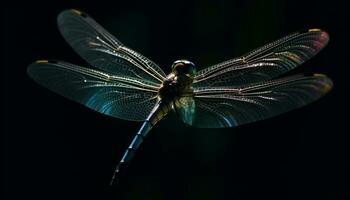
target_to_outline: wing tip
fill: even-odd
[[[300,32],[303,33],[307,33],[316,35],[317,38],[313,43],[315,47],[318,51],[324,48],[328,43],[330,38],[329,39],[329,34],[325,31],[321,29],[317,28],[310,28]]]
[[[318,28],[311,28],[307,30],[309,31],[307,32],[322,32],[322,30]]]
[[[38,60],[34,62],[37,64],[48,63],[49,63],[49,60]]]
[[[312,33],[319,34],[321,39],[327,39],[327,40],[329,39],[329,35],[325,30],[317,28],[308,28],[310,29],[305,29],[299,32],[302,33]]]
[[[38,64],[48,64],[48,63],[52,64],[56,64],[59,62],[55,60],[38,60],[33,63]]]
[[[327,76],[328,75],[318,73],[314,73],[313,75],[314,77],[318,77],[323,79],[323,86],[322,91],[324,94],[330,92],[328,91],[332,90],[334,84],[333,83],[332,79]]]
[[[308,29],[308,32],[314,33],[318,33],[320,34],[320,38],[323,39],[327,40],[328,42],[329,38],[329,34],[324,30],[317,28],[310,28],[312,29]]]
[[[78,15],[81,15],[83,12],[77,9],[72,9],[68,10]]]
[[[35,71],[36,67],[38,67],[38,65],[52,64],[56,64],[57,62],[58,61],[48,60],[42,59],[44,60],[37,60],[30,64],[27,69],[27,74],[31,75],[29,76],[33,78],[34,77],[32,72]]]
[[[325,74],[315,73],[314,72],[313,76],[320,77],[327,77]]]
[[[63,11],[58,15],[58,19],[62,18],[64,16],[69,15],[80,16],[85,18],[89,16],[88,15],[82,11],[81,11],[77,9],[71,8],[73,9],[68,9]]]
[[[328,33],[324,30],[319,28],[310,28],[305,31],[304,32],[321,33],[321,34],[324,33]]]
[[[77,9],[70,9],[69,11],[75,14],[83,17],[87,17],[87,14]]]
[[[44,60],[37,60],[30,64],[27,69],[27,73],[31,78],[35,79],[35,74],[34,74],[36,69],[39,67],[41,67],[47,65],[54,65],[60,62],[53,60],[46,60],[42,59]]]

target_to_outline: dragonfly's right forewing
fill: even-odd
[[[199,71],[196,76],[194,82],[194,86],[198,87],[221,86],[235,86],[269,80],[289,71],[300,65],[315,55],[326,46],[329,40],[329,37],[327,33],[318,29],[309,29],[309,30],[297,32],[289,35],[278,40],[256,49],[238,58],[232,59],[209,67]]]

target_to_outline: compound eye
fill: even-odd
[[[175,68],[179,69],[180,68],[184,67],[184,63],[180,62],[175,64]]]

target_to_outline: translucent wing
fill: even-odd
[[[123,119],[140,121],[145,119],[157,101],[158,84],[151,84],[138,79],[121,77],[113,75],[63,62],[57,61],[38,61],[28,66],[28,73],[30,77],[40,84],[59,94],[99,112],[104,114]]]
[[[294,33],[289,35],[276,41],[259,48],[239,58],[226,61],[199,71],[195,77],[194,86],[200,87],[205,86],[227,86],[240,85],[254,82],[258,82],[271,79],[288,71],[298,66],[316,54],[328,43],[329,37],[327,33],[318,29],[308,29],[310,30]]]
[[[161,84],[165,77],[164,72],[153,62],[142,55],[125,46],[90,17],[86,14],[76,10],[65,10],[58,17],[58,26],[63,36],[76,52],[92,65],[103,70],[104,71],[109,72],[115,75],[132,77],[142,79]]]
[[[187,123],[196,127],[209,128],[213,128],[232,127],[268,118],[305,105],[317,99],[329,91],[332,87],[332,81],[324,75],[305,76],[301,75],[296,75],[280,79],[258,83],[237,87],[215,87],[209,88],[207,87],[194,89],[195,111],[193,116],[192,123],[188,122]]]

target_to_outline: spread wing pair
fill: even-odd
[[[226,61],[199,71],[195,77],[193,85],[194,91],[194,97],[183,97],[176,101],[175,105],[185,123],[198,127],[214,128],[231,127],[271,117],[289,110],[300,107],[319,98],[332,88],[332,81],[324,75],[315,75],[309,76],[299,75],[273,80],[272,79],[298,66],[319,52],[327,43],[329,38],[327,33],[318,29],[310,29],[305,31],[294,33],[251,52],[239,58]],[[140,121],[145,119],[157,102],[158,91],[166,75],[159,66],[139,53],[131,50],[110,34],[86,14],[76,10],[68,10],[61,13],[58,18],[58,26],[63,36],[76,52],[97,69],[86,68],[59,61],[38,61],[30,65],[28,69],[29,75],[39,83],[60,94],[99,112],[122,119]],[[191,112],[191,117],[185,114]]]

